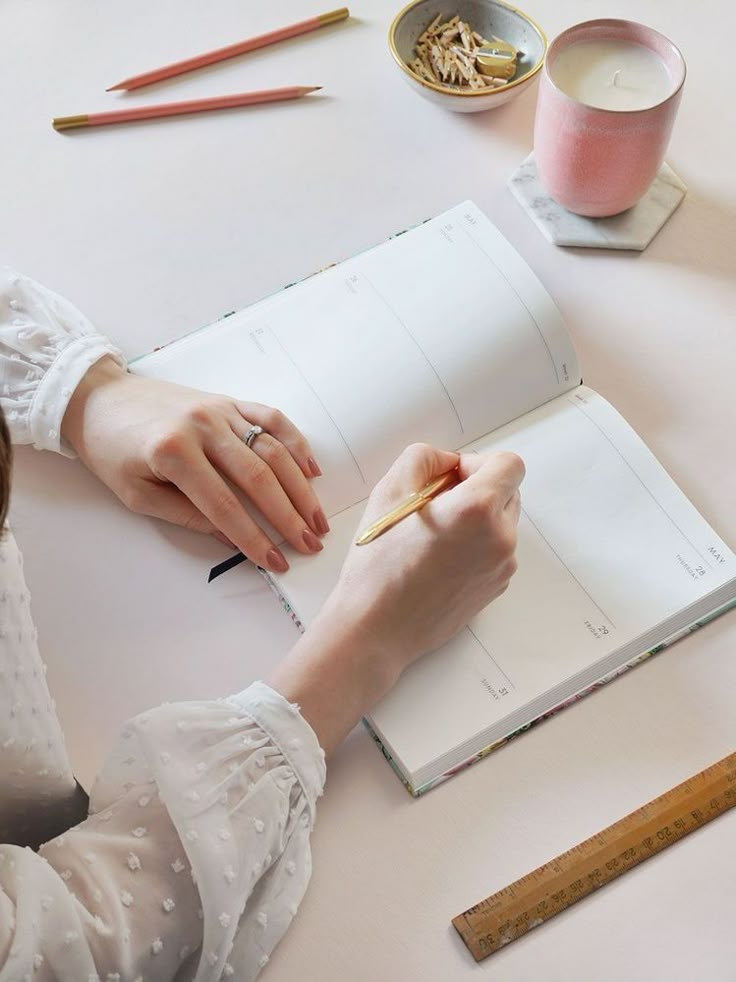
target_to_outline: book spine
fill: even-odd
[[[256,566],[257,571],[261,574],[272,591],[275,594],[283,608],[289,616],[291,620],[302,635],[305,632],[306,628],[294,609],[279,588],[268,571],[259,566]]]

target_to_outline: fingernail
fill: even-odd
[[[322,471],[314,458],[310,456],[307,460],[308,467],[311,473],[314,477],[318,477],[322,475]]]
[[[322,536],[330,531],[330,527],[324,513],[321,508],[317,508],[314,513],[313,518],[314,526]]]
[[[289,565],[286,559],[279,549],[274,547],[270,549],[266,557],[268,566],[273,572],[284,573],[289,569]]]
[[[303,539],[308,548],[312,552],[318,552],[323,549],[323,545],[314,533],[308,529],[304,529],[303,534]]]

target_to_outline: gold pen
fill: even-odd
[[[367,544],[410,515],[419,510],[433,498],[445,490],[456,484],[458,480],[458,472],[456,467],[434,479],[421,489],[413,493],[392,510],[366,528],[355,541],[356,546]]]

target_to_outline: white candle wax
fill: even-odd
[[[625,111],[646,109],[658,104],[673,93],[673,81],[664,62],[655,52],[640,44],[619,40],[577,41],[560,52],[550,69],[551,78],[563,92],[580,102],[593,107],[611,110]]]

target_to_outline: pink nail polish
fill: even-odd
[[[317,508],[314,513],[313,518],[314,525],[319,533],[319,534],[324,535],[330,531],[330,527],[324,513],[321,508]]]
[[[280,550],[274,547],[270,549],[266,556],[268,568],[275,572],[284,573],[289,569],[289,565],[286,559]]]
[[[323,549],[323,545],[314,533],[308,529],[304,529],[303,534],[303,539],[308,549],[312,552],[318,552]]]
[[[308,467],[311,473],[314,477],[318,477],[322,475],[322,472],[320,468],[315,459],[310,456],[307,460]]]

